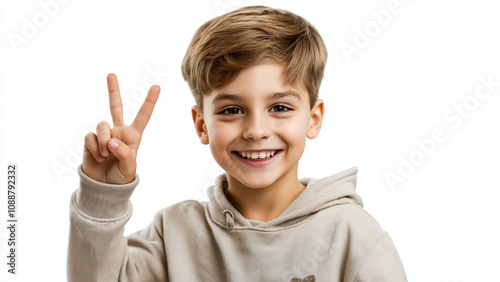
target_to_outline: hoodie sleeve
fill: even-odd
[[[353,281],[358,282],[374,281],[395,282],[403,282],[408,281],[400,258],[392,240],[387,232],[383,232],[382,236],[377,241],[364,259]]]
[[[68,281],[163,281],[167,279],[164,245],[160,226],[162,221],[160,215],[145,229],[133,234],[127,239],[123,234],[125,225],[131,217],[132,207],[130,200],[133,191],[139,182],[138,174],[131,183],[121,185],[101,183],[92,179],[85,175],[79,165],[80,187],[72,194],[70,206],[70,227],[67,266],[67,273]]]

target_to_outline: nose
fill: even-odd
[[[253,114],[248,115],[246,121],[245,119],[245,124],[242,135],[244,139],[250,140],[254,140],[267,139],[270,135],[270,127],[269,120],[267,119],[265,114],[255,113],[251,113]]]

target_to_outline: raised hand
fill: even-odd
[[[113,184],[122,184],[129,183],[134,180],[136,169],[136,156],[143,132],[151,116],[160,92],[159,86],[154,85],[150,88],[146,98],[137,115],[132,124],[128,126],[124,124],[122,103],[117,79],[115,75],[111,73],[107,77],[110,109],[113,122],[113,128],[105,121],[100,122],[97,126],[96,133],[90,132],[85,136],[85,143],[82,167],[83,172],[91,178],[97,181]]]

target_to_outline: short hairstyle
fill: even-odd
[[[259,64],[268,62],[279,63],[284,66],[286,85],[294,86],[299,85],[305,87],[310,97],[310,103],[311,109],[318,98],[319,88],[322,80],[327,57],[326,47],[316,28],[303,18],[288,11],[261,6],[250,6],[241,8],[210,20],[203,24],[194,35],[182,63],[182,73],[189,86],[199,108],[203,111],[203,97],[210,94],[212,90],[225,86],[235,79],[241,70]]]

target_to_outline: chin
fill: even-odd
[[[248,188],[253,189],[263,189],[271,186],[276,180],[274,178],[261,175],[256,175],[254,176],[250,175],[246,175],[244,176],[232,176],[236,181],[240,182],[240,183]]]

